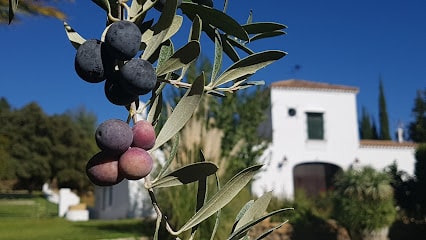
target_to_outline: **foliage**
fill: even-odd
[[[415,142],[422,143],[426,142],[426,90],[421,91],[419,90],[414,101],[414,105],[412,109],[412,114],[414,118],[414,120],[408,125],[409,135],[410,139],[414,141]]]
[[[408,216],[409,217],[417,217],[418,213],[418,205],[416,202],[416,183],[415,178],[411,176],[407,173],[398,169],[396,162],[395,162],[389,166],[384,169],[391,178],[391,185],[394,191],[394,196],[395,202],[398,207],[398,214],[404,217]]]
[[[296,190],[295,198],[292,200],[273,198],[269,207],[270,209],[283,207],[286,206],[291,206],[295,209],[290,216],[291,220],[290,222],[293,228],[291,239],[332,239],[336,234],[331,230],[329,225],[327,222],[331,217],[333,207],[332,200],[332,193],[326,193],[313,197],[308,197],[304,190]],[[274,221],[279,220],[274,217],[270,220]]]
[[[59,19],[65,19],[65,14],[60,10],[54,6],[51,5],[53,1],[45,0],[47,1],[25,0],[20,1],[16,0],[0,0],[0,24],[8,23],[10,24],[14,18],[16,13],[25,14],[40,15],[52,17]],[[10,6],[9,3],[13,3]],[[16,7],[19,5],[19,8]]]
[[[145,186],[153,203],[157,216],[154,239],[158,239],[161,227],[166,229],[171,235],[178,236],[191,231],[191,238],[195,235],[200,224],[216,214],[233,200],[247,185],[261,166],[259,165],[250,166],[240,171],[227,181],[222,187],[219,183],[216,164],[207,161],[202,151],[192,153],[195,157],[194,162],[177,167],[173,164],[178,148],[178,135],[188,122],[206,95],[210,95],[223,97],[227,95],[252,86],[262,85],[264,81],[250,81],[249,78],[259,70],[284,57],[286,53],[279,50],[268,50],[256,52],[248,47],[250,43],[263,39],[283,35],[286,26],[278,23],[262,22],[253,22],[252,12],[245,24],[241,24],[225,13],[229,1],[225,1],[223,11],[187,0],[180,2],[173,0],[165,1],[157,20],[144,20],[158,1],[143,0],[139,1],[94,0],[95,3],[105,11],[108,18],[107,26],[115,22],[126,20],[134,23],[142,28],[142,34],[140,48],[142,52],[139,58],[154,65],[157,77],[157,86],[153,89],[151,98],[146,105],[137,108],[138,100],[127,106],[129,111],[128,122],[132,119],[134,123],[138,121],[137,116],[145,109],[149,110],[147,120],[155,125],[160,121],[164,122],[158,132],[155,144],[149,152],[171,145],[171,150],[166,162],[160,168],[156,176],[145,177]],[[156,190],[160,188],[176,187],[197,182],[195,212],[177,231],[171,227],[169,218],[165,214],[156,199]],[[267,193],[241,210],[235,219],[233,228],[228,238],[232,240],[246,237],[251,227],[265,219],[288,210],[281,209],[264,214],[272,194]],[[201,33],[205,33],[214,43],[214,60],[210,76],[202,72],[190,82],[185,77],[189,67],[205,50],[201,48]],[[162,109],[162,93],[166,84],[186,90],[173,109],[166,120],[160,120]],[[190,31],[187,35],[188,42],[176,50],[172,37],[181,31],[183,15],[191,21]],[[76,48],[87,41],[66,23],[63,24],[71,44]],[[218,190],[211,194],[207,194],[208,181],[213,174]],[[258,238],[264,238],[284,223],[270,229]],[[230,59],[231,65],[223,66],[225,54]],[[125,62],[116,58],[116,66],[121,69]],[[210,233],[213,240],[215,234],[214,230]],[[9,7],[14,12],[14,4]],[[217,230],[217,220],[213,228]],[[248,148],[245,154],[253,150]],[[246,104],[254,104],[255,100]],[[236,137],[245,137],[243,134]],[[172,144],[168,143],[173,138]]]
[[[373,120],[364,105],[362,108],[360,123],[359,126],[360,139],[378,139],[378,134],[375,126],[374,119]]]
[[[59,187],[70,187],[81,191],[90,187],[90,184],[84,175],[85,160],[95,149],[95,145],[92,140],[94,126],[96,119],[92,113],[86,112],[81,112],[78,116],[82,119],[90,118],[91,120],[82,125],[76,117],[74,120],[67,114],[49,116],[44,113],[38,104],[34,103],[30,103],[22,108],[5,111],[0,111],[0,139],[1,143],[0,150],[0,154],[4,162],[1,166],[0,177],[3,179],[18,179],[18,188],[23,188],[30,191],[40,189],[43,183],[56,179]]]
[[[370,167],[365,167],[361,169],[350,169],[340,174],[336,177],[333,216],[349,230],[353,239],[358,239],[364,231],[373,231],[385,227],[390,226],[394,220],[396,215],[396,210],[394,205],[393,190],[390,184],[390,178],[386,172],[379,172]]]
[[[390,140],[391,138],[389,130],[389,123],[385,97],[383,84],[382,79],[380,79],[379,84],[379,120],[380,124],[379,135],[379,139],[386,140]]]
[[[426,144],[422,144],[417,147],[415,155],[416,159],[415,167],[416,187],[416,194],[418,195],[416,199],[420,209],[419,213],[423,215],[422,217],[426,216],[426,194],[424,190],[426,186]]]
[[[213,96],[208,95],[203,98],[195,114],[196,119],[190,121],[185,128],[202,128],[194,132],[188,133],[192,139],[194,134],[201,134],[200,139],[205,139],[202,144],[198,142],[197,144],[207,146],[211,145],[208,140],[215,137],[219,142],[220,147],[213,144],[220,156],[215,156],[215,158],[226,159],[226,165],[221,166],[227,168],[226,176],[220,176],[228,179],[241,170],[255,164],[255,160],[263,152],[265,144],[268,140],[259,136],[258,128],[262,121],[266,120],[265,109],[268,109],[270,105],[269,94],[269,89],[265,88],[258,88],[254,89],[244,89],[233,94],[227,93],[225,97],[218,98]],[[189,67],[187,76],[188,82],[193,82],[195,77],[203,72],[209,77],[211,74],[211,64],[206,58],[196,62]],[[177,103],[173,103],[179,100],[184,93],[178,90],[172,92],[170,98],[172,107]],[[204,135],[202,129],[206,129],[208,136]]]

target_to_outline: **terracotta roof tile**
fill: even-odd
[[[286,88],[301,89],[305,89],[326,90],[337,91],[352,92],[356,93],[360,90],[356,87],[347,86],[341,85],[337,85],[325,83],[311,81],[292,79],[288,80],[285,80],[272,83],[271,86],[273,88]]]
[[[417,146],[417,144],[412,142],[397,142],[389,140],[360,140],[360,147],[381,147],[400,148],[405,148],[407,147],[412,148],[416,148]]]

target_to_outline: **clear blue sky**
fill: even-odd
[[[289,55],[265,69],[258,72],[253,79],[265,80],[269,86],[271,82],[293,78],[359,87],[360,91],[357,97],[359,111],[363,105],[377,118],[379,75],[383,80],[392,133],[400,120],[406,124],[412,120],[411,111],[417,89],[426,89],[426,0],[404,0],[290,0],[236,1],[230,0],[228,11],[238,22],[244,23],[251,8],[254,12],[254,21],[272,21],[282,23],[288,26],[287,35],[279,37],[274,40],[265,40],[255,47],[256,50],[277,49],[287,51]],[[112,118],[126,119],[126,112],[123,107],[115,106],[107,102],[103,94],[103,84],[89,84],[79,79],[74,70],[73,65],[75,50],[68,41],[61,22],[55,19],[40,17],[24,18],[22,21],[9,26],[0,24],[0,44],[1,48],[0,67],[0,96],[6,97],[13,107],[19,108],[32,101],[38,102],[48,114],[62,113],[67,110],[83,106],[95,113],[100,121]],[[104,12],[91,1],[76,1],[72,3],[63,3],[58,6],[68,15],[67,22],[85,38],[99,38],[105,25]],[[222,9],[222,1],[215,1],[215,6]],[[292,71],[295,65],[301,65],[300,71]]]

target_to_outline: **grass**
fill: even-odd
[[[127,238],[137,238],[153,234],[154,223],[144,221],[137,219],[115,220],[92,220],[85,222],[72,222],[65,219],[57,217],[58,211],[56,205],[49,202],[39,195],[31,196],[9,196],[6,198],[3,194],[0,199],[0,240],[19,240],[23,239],[30,240],[85,240]]]
[[[59,218],[50,218],[34,219],[28,218],[16,219],[0,218],[0,239],[9,240],[19,240],[23,239],[32,240],[30,239],[39,240],[79,240],[106,239],[140,237],[149,233],[149,224],[145,224],[140,220],[122,220],[108,221],[94,220],[86,222],[72,222]]]

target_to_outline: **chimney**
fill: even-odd
[[[401,122],[398,124],[397,131],[397,141],[400,143],[404,142],[404,131],[403,124]]]

